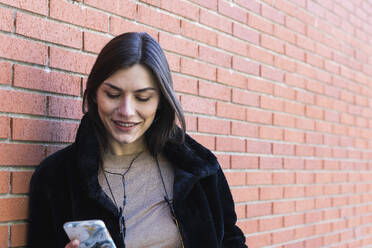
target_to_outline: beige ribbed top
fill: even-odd
[[[170,210],[164,198],[165,192],[161,179],[158,167],[154,158],[148,151],[145,151],[135,160],[125,177],[126,197],[126,205],[124,208],[124,215],[126,227],[126,232],[125,243],[127,248],[143,248],[147,247],[156,248],[176,248],[181,247],[180,237],[177,227],[172,219]],[[136,155],[130,155],[118,156],[108,153],[104,157],[104,167],[105,171],[123,174],[128,168],[130,163]],[[171,199],[173,198],[173,190],[174,172],[171,165],[163,156],[159,156],[158,159],[161,171],[168,194]],[[122,207],[124,197],[122,178],[120,175],[113,175],[106,172],[106,176],[111,188],[118,207]],[[115,202],[112,197],[102,170],[100,170],[98,177],[99,183],[106,194]]]

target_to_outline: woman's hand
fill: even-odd
[[[81,243],[76,239],[73,240],[66,245],[65,248],[78,248],[79,247],[79,243]]]

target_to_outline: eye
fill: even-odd
[[[141,102],[148,102],[146,101],[150,100],[151,97],[143,97],[137,96],[136,99]]]
[[[107,92],[106,91],[106,95],[110,98],[114,99],[119,97],[121,95],[119,94],[114,94]]]

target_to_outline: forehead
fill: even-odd
[[[132,66],[127,68],[122,68],[118,70],[112,75],[103,82],[105,82],[115,86],[123,90],[136,90],[150,87],[153,88],[158,89],[157,81],[151,72],[146,66],[140,64],[136,64]]]

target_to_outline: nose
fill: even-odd
[[[120,106],[119,104],[118,110],[121,115],[126,117],[134,115],[135,111],[135,104],[133,100],[130,96],[123,96],[122,100],[120,102]]]

